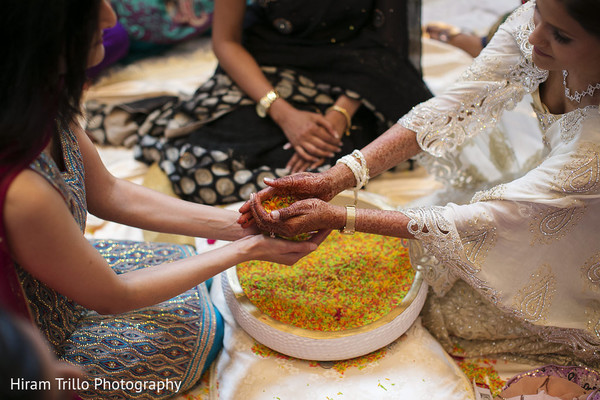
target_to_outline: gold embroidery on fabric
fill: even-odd
[[[540,110],[536,107],[532,107],[537,117],[540,128],[543,133],[543,139],[544,143],[548,146],[549,145],[548,140],[546,136],[546,133],[551,126],[561,118],[559,116]]]
[[[561,118],[559,123],[561,130],[561,140],[566,143],[572,141],[575,137],[581,130],[582,123],[585,116],[584,110],[580,109],[576,109],[566,114]]]
[[[472,198],[471,203],[474,203],[482,201],[498,200],[502,200],[504,193],[506,190],[506,184],[500,184],[488,190],[476,192]]]
[[[549,72],[539,68],[533,63],[532,59],[533,45],[529,42],[529,38],[535,27],[533,16],[527,23],[522,25],[515,31],[514,35],[523,56],[519,64],[510,68],[510,72],[509,76],[511,81],[519,83],[524,86],[529,93],[533,92],[538,86],[548,78]],[[534,2],[529,2],[533,4],[526,4],[510,16],[509,20],[513,19],[524,12],[530,10],[533,6]]]
[[[527,2],[523,5],[515,10],[512,14],[509,15],[506,21],[506,22],[510,22],[516,19],[525,12],[528,11],[535,6],[536,2],[537,1],[533,0],[528,2]]]
[[[463,233],[461,239],[467,259],[472,263],[476,265],[480,265],[484,262],[488,252],[495,244],[496,236],[496,228],[490,224],[480,220],[481,219],[477,217],[468,222],[468,223],[471,228]]]
[[[589,145],[574,154],[572,161],[567,164],[558,174],[555,181],[559,186],[554,189],[566,194],[596,192],[600,190],[600,146],[592,145]]]
[[[455,261],[456,268],[461,271],[465,275],[472,278],[473,276],[481,270],[479,267],[471,263],[469,263],[457,261],[456,263]]]
[[[589,258],[586,262],[581,268],[585,280],[590,288],[596,290],[600,290],[600,252]]]
[[[532,47],[527,40],[533,28],[532,17],[528,23],[513,28],[512,34],[520,46],[521,54],[515,54],[515,60],[506,67],[494,57],[488,56],[485,52],[464,72],[459,81],[482,82],[482,87],[467,96],[463,94],[459,102],[450,111],[447,106],[433,99],[415,107],[397,122],[417,133],[417,140],[420,146],[425,152],[417,156],[417,160],[432,176],[457,188],[471,188],[477,183],[477,177],[472,174],[459,158],[454,155],[457,149],[467,140],[481,132],[488,132],[490,128],[496,125],[503,112],[514,108],[527,92],[535,90],[539,84],[547,79],[548,71],[541,70],[535,66],[531,60]],[[526,11],[531,12],[532,5],[526,4],[512,15],[512,19]],[[442,109],[447,118],[438,118]]]
[[[596,338],[600,339],[600,301],[590,301],[591,305],[586,308],[585,313],[587,320],[588,318],[587,324],[587,328]]]
[[[532,235],[531,242],[532,247],[535,243],[550,244],[554,239],[558,240],[564,237],[580,220],[585,211],[585,207],[575,207],[571,208],[545,208],[536,216],[531,219],[530,226],[530,231]]]
[[[542,321],[546,319],[556,288],[556,279],[549,265],[543,265],[531,276],[529,285],[521,289],[516,295],[514,301],[514,307],[517,312],[517,315],[529,322],[533,322]]]
[[[546,342],[553,343],[561,343],[569,346],[575,355],[577,357],[583,360],[587,360],[593,363],[600,361],[600,341],[598,337],[587,329],[580,329],[551,327],[547,326],[531,325],[530,327],[531,331],[543,338]],[[588,326],[593,326],[593,324],[588,324]]]

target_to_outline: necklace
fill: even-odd
[[[566,80],[568,75],[568,71],[563,69],[563,84],[565,92],[565,96],[570,100],[580,103],[582,98],[588,95],[592,97],[596,89],[600,89],[600,82],[595,85],[589,84],[586,90],[582,92],[575,91],[573,95],[571,95],[571,91],[567,86]]]

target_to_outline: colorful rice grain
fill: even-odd
[[[342,376],[350,369],[354,368],[361,370],[385,357],[388,349],[385,347],[365,355],[346,360],[334,361],[331,369],[337,372]],[[263,345],[257,342],[256,341],[251,350],[255,354],[263,358],[273,357],[278,359],[291,360],[295,360],[295,358],[282,354]],[[309,366],[313,368],[321,368],[321,364],[317,361],[307,361]]]
[[[408,252],[397,238],[361,233],[349,236],[333,231],[317,250],[302,259],[293,266],[257,261],[246,262],[237,266],[238,279],[247,297],[260,311],[281,322],[297,327],[318,331],[338,331],[361,327],[380,319],[400,304],[411,287],[415,273],[409,262]]]
[[[459,367],[465,374],[470,381],[489,389],[493,396],[497,396],[501,392],[507,382],[501,378],[496,368],[497,360],[484,358],[468,358],[464,357],[464,350],[455,345],[451,354]]]
[[[285,196],[274,196],[261,202],[263,207],[267,213],[271,213],[272,211],[287,207],[297,201],[297,199],[289,194]],[[311,233],[302,233],[292,237],[288,237],[280,236],[281,238],[294,241],[304,241],[309,239],[313,236]]]

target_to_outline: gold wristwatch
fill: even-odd
[[[262,97],[256,105],[256,111],[259,117],[264,118],[266,117],[269,109],[275,100],[279,99],[279,93],[275,90],[270,90],[266,95]]]
[[[344,234],[348,235],[352,235],[355,233],[356,217],[356,206],[354,205],[347,205],[346,208],[346,223],[344,227],[342,228],[341,233]]]

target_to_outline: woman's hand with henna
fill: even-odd
[[[318,231],[326,229],[338,229],[343,227],[345,223],[345,208],[332,205],[319,199],[312,198],[298,201],[287,207],[267,213],[263,207],[261,202],[257,195],[253,195],[250,201],[251,211],[258,227],[263,232],[275,233],[282,236],[289,237],[297,235],[301,233]]]
[[[263,235],[258,235],[248,236],[237,241],[236,245],[241,246],[243,252],[249,256],[247,258],[271,262],[288,265],[292,265],[300,259],[316,249],[321,242],[327,237],[330,232],[329,230],[323,230],[314,235],[308,240],[303,242],[299,242],[270,237]]]
[[[299,110],[292,108],[284,114],[284,117],[276,120],[298,155],[303,159],[313,163],[319,161],[319,158],[326,158],[333,157],[335,153],[341,151],[341,134],[336,132],[332,124],[321,114],[312,112]]]
[[[304,159],[300,153],[296,152],[289,161],[286,166],[292,174],[294,173],[303,172],[310,168],[311,169],[317,168],[324,163],[326,159],[323,157],[319,157],[317,161]],[[336,111],[329,111],[324,115],[324,119],[329,122],[335,133],[335,138],[340,138],[344,135],[340,132],[344,132],[349,128],[347,125],[347,121],[343,114]],[[287,143],[291,147],[291,143]],[[339,144],[341,147],[341,140]]]
[[[276,195],[291,195],[297,199],[316,198],[326,201],[331,200],[337,193],[332,176],[328,172],[324,173],[310,173],[306,172],[290,175],[274,180],[268,178],[263,181],[269,186],[259,192],[255,196],[259,202],[261,202]],[[250,205],[251,199],[242,205],[239,211],[242,215],[238,218],[237,222],[244,228],[250,227],[255,222],[252,214]]]
[[[317,168],[325,162],[325,158],[319,158],[316,162],[304,160],[298,153],[294,153],[294,154],[288,163],[286,167],[290,172],[292,174],[303,172],[310,168],[311,169]]]

